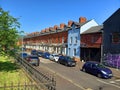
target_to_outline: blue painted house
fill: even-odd
[[[68,32],[68,56],[73,57],[74,57],[78,60],[80,60],[80,33],[84,32],[85,31],[91,27],[94,26],[98,26],[98,24],[93,20],[86,21],[86,18],[82,17],[79,18],[79,23],[77,22],[71,22],[70,25],[69,25],[69,21],[68,24],[69,27],[70,26],[71,27]]]

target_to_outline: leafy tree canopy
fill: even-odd
[[[20,34],[17,29],[20,28],[20,23],[18,22],[18,18],[14,18],[14,17],[10,15],[8,11],[4,11],[1,7],[0,9],[0,53],[1,55],[5,54],[6,55],[10,55],[11,53],[11,51],[10,50],[17,47],[17,44],[16,43],[18,42],[19,34]]]

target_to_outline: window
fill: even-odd
[[[64,43],[64,37],[62,37],[62,43]]]
[[[112,43],[119,43],[120,41],[120,33],[116,32],[115,32],[113,33],[112,34]]]
[[[68,55],[70,55],[70,49],[69,47]]]
[[[75,37],[75,44],[77,44],[77,37]]]
[[[72,44],[72,37],[70,37],[70,44]]]
[[[73,56],[76,56],[76,49],[74,49],[73,54]]]
[[[95,42],[95,38],[93,37],[91,37],[91,42],[94,43]]]
[[[60,43],[60,38],[58,36],[58,43]]]

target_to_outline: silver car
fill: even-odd
[[[57,62],[58,62],[59,58],[59,55],[55,54],[51,54],[49,57],[49,59],[54,61]]]

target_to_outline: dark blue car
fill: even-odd
[[[67,56],[60,56],[58,62],[58,63],[63,64],[67,66],[76,66],[76,61],[74,61],[71,57]]]
[[[108,68],[97,62],[91,61],[89,61],[85,63],[82,68],[82,71],[95,75],[99,77],[100,78],[111,78],[113,76],[112,71]]]
[[[37,56],[42,57],[43,53],[42,51],[38,51],[37,54]]]
[[[25,58],[29,55],[27,53],[23,52],[24,53],[20,53],[20,57],[23,58]]]
[[[31,55],[37,55],[37,50],[32,50],[31,53]]]
[[[50,53],[46,52],[45,51],[42,55],[43,58],[49,59]]]

